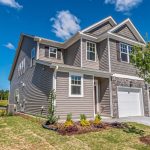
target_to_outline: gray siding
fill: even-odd
[[[41,112],[41,106],[43,106],[45,107],[44,114],[46,114],[48,105],[47,100],[49,92],[52,88],[52,81],[53,69],[52,71],[49,67],[45,67],[41,65],[37,65],[37,64],[31,67],[30,66],[31,61],[30,60],[30,56],[32,48],[35,47],[36,49],[36,43],[30,38],[26,37],[25,36],[22,44],[21,49],[16,66],[14,72],[11,82],[10,87],[10,99],[9,97],[10,104],[17,104],[17,110],[20,111],[24,109],[24,112],[27,113],[36,114],[40,114]],[[18,65],[23,58],[26,58],[26,70],[24,74],[20,76],[18,76]],[[16,89],[19,89],[20,100],[18,105],[14,98],[14,94]],[[21,83],[21,82],[25,83],[25,84],[24,88]]]
[[[101,78],[100,81],[100,106],[101,114],[105,116],[111,116],[110,105],[110,98],[109,83],[109,79]]]
[[[118,61],[117,56],[117,45],[115,40],[110,40],[110,55],[111,59],[110,57],[111,63],[111,67],[112,73],[124,74],[125,75],[137,76],[136,72],[136,68],[132,65],[128,63],[124,62],[122,62]]]
[[[87,115],[88,118],[93,118],[94,116],[94,108],[93,91],[93,76],[85,75],[84,76],[83,82],[84,86],[84,97],[69,97],[69,73],[61,72],[57,72],[57,77],[56,88],[57,86],[56,93],[57,97],[56,98],[56,111],[57,115],[59,115],[62,120],[66,119],[66,115],[69,113],[72,113],[74,119],[79,119],[81,113]]]
[[[62,63],[64,63],[63,55],[63,51],[62,48],[60,52],[61,58],[61,59],[50,57],[50,58],[44,54],[46,53],[45,50],[45,46],[48,46],[44,44],[40,44],[39,49],[39,59],[49,62],[60,63],[64,64]]]
[[[99,60],[99,69],[103,71],[109,71],[108,55],[108,47],[107,40],[105,40],[97,44],[97,48]]]
[[[125,25],[123,26],[116,31],[114,32],[117,34],[122,36],[133,40],[138,41],[137,39],[127,25]]]
[[[65,50],[64,51],[64,63],[68,65],[71,65],[79,67],[81,66],[81,47],[80,40],[79,40]]]
[[[94,36],[98,37],[112,28],[112,25],[108,22],[105,23],[95,28],[88,32],[84,32],[90,34]]]
[[[96,61],[93,61],[87,60],[87,56],[86,45],[86,41],[88,40],[83,39],[82,42],[82,67],[88,68],[99,69],[99,62],[97,50],[96,53]]]

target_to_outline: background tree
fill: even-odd
[[[9,90],[0,90],[0,100],[8,100],[9,94]]]
[[[150,43],[146,43],[148,44],[144,47],[136,46],[134,46],[130,54],[130,60],[131,64],[133,64],[137,69],[137,73],[139,76],[140,77],[144,79],[146,81],[144,82],[150,83]]]

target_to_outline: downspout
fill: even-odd
[[[112,77],[109,77],[109,83],[110,97],[110,105],[111,117],[113,117],[113,108],[112,95]],[[109,73],[111,73],[111,64],[110,51],[110,39],[108,34],[107,40],[108,52],[108,61],[109,69]]]

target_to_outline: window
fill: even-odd
[[[24,72],[25,74],[25,58],[19,63],[18,68],[18,76],[21,76]]]
[[[82,97],[83,95],[83,75],[80,74],[70,73],[69,80],[69,84],[70,88],[69,86],[70,91],[69,92],[69,96],[74,97]]]
[[[129,64],[130,60],[129,55],[132,49],[132,46],[122,43],[120,43],[120,53],[121,61],[124,62],[128,62]]]
[[[49,47],[49,57],[57,58],[57,48],[51,47]]]
[[[87,60],[96,61],[96,43],[88,42],[87,43],[86,47],[87,45]]]
[[[19,89],[16,89],[14,94],[14,98],[16,103],[19,103]]]
[[[36,54],[35,49],[34,47],[31,51],[31,68],[33,65],[33,59],[34,61]]]

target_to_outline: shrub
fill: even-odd
[[[70,113],[68,114],[67,115],[66,122],[64,124],[65,127],[69,127],[74,125],[73,121],[72,120],[72,114]]]
[[[90,122],[88,121],[86,115],[85,114],[81,114],[80,117],[80,125],[83,126],[90,126]]]
[[[7,115],[6,110],[0,110],[0,116],[2,117]]]
[[[49,105],[48,108],[48,113],[47,117],[48,121],[46,122],[47,126],[49,124],[55,124],[59,119],[59,117],[57,116],[55,116],[55,109],[54,102],[55,104],[56,95],[53,89],[52,92],[51,90],[48,98]]]
[[[98,113],[95,117],[93,124],[96,125],[102,124],[101,123],[101,117]]]

